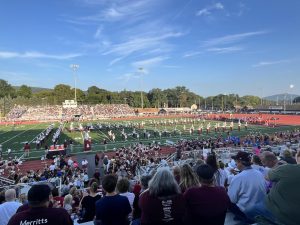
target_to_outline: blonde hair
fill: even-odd
[[[72,205],[73,197],[71,194],[69,194],[65,196],[64,199],[64,206],[67,204]]]
[[[179,185],[182,190],[185,190],[191,187],[198,186],[200,185],[199,180],[197,176],[192,169],[188,164],[184,164],[180,169],[180,183]]]

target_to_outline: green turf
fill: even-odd
[[[128,136],[126,143],[121,137],[121,133],[122,129],[112,129],[116,136],[115,142],[111,141],[108,136],[108,130],[95,130],[89,133],[89,134],[92,139],[93,147],[93,151],[104,151],[129,145],[138,142],[149,143],[155,141],[159,142],[163,145],[166,145],[166,140],[175,142],[179,139],[184,138],[188,139],[193,138],[199,138],[198,131],[197,132],[199,125],[204,121],[195,121],[193,125],[195,130],[191,136],[189,130],[192,124],[186,124],[186,131],[183,130],[184,125],[176,125],[176,129],[181,132],[181,136],[178,131],[176,134],[173,133],[175,125],[159,125],[155,127],[149,121],[163,121],[166,119],[160,118],[162,119],[142,120],[131,120],[129,121],[135,123],[143,121],[145,122],[145,127],[140,129],[136,128],[136,132],[140,135],[139,139]],[[47,128],[51,123],[42,123],[44,124],[5,126],[0,126],[0,144],[2,144],[3,153],[4,157],[7,157],[7,150],[8,148],[12,149],[12,155],[18,157],[23,154],[23,146],[26,141],[31,142],[36,136]],[[238,125],[234,123],[234,128],[232,135],[244,136],[252,132],[273,133],[278,131],[291,130],[300,127],[288,126],[274,127],[276,128],[253,125],[248,125],[248,130],[245,130],[243,124],[240,133],[237,129]],[[77,132],[70,132],[66,129],[64,130],[60,137],[59,142],[61,145],[66,138],[67,140],[72,139],[74,144],[72,153],[78,153],[83,151],[83,132],[75,131]],[[228,134],[221,132],[215,133],[213,125],[219,121],[205,121],[203,132],[200,138],[215,137],[221,135],[225,136]],[[38,158],[45,154],[42,146],[40,151],[35,149],[35,144],[31,144],[30,158]],[[84,126],[90,123],[94,125],[98,123],[105,124],[111,123],[112,124],[121,124],[125,125],[128,121],[127,119],[122,121],[103,121],[85,122],[81,124]],[[154,130],[164,131],[165,127],[169,131],[171,131],[171,135],[154,138]],[[151,134],[150,139],[144,139],[143,134],[144,128]],[[211,132],[207,135],[205,131],[206,129],[206,124],[210,122],[211,124]],[[133,129],[131,128],[126,128],[125,133],[131,133]],[[52,134],[47,142],[47,146],[51,145]],[[105,147],[103,144],[103,140],[106,139],[108,143]],[[56,123],[54,129],[58,129],[59,123]],[[78,126],[79,122],[74,122],[74,127]],[[70,127],[70,123],[66,123],[65,128]],[[219,122],[221,126],[224,122]],[[227,123],[228,126],[231,123]]]

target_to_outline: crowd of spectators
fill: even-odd
[[[164,165],[148,174],[133,177],[128,174],[119,174],[117,170],[109,172],[102,178],[95,176],[83,182],[78,182],[78,177],[81,181],[86,171],[79,169],[78,164],[70,158],[65,159],[61,158],[51,171],[48,167],[36,174],[30,173],[26,175],[28,183],[34,180],[44,180],[49,182],[32,185],[27,195],[20,195],[18,200],[15,189],[9,189],[1,193],[0,212],[0,224],[23,224],[23,221],[58,225],[65,224],[82,223],[92,221],[96,224],[107,225],[126,225],[130,224],[153,225],[171,224],[173,225],[224,224],[227,214],[233,215],[233,221],[243,224],[300,224],[300,218],[298,212],[300,180],[300,149],[296,154],[288,149],[280,159],[272,151],[265,151],[258,154],[241,151],[234,155],[230,163],[224,165],[221,158],[213,151],[205,158],[199,158],[196,166],[192,163],[185,163],[175,167]],[[60,191],[56,188],[54,182],[48,178],[60,176],[64,183]],[[105,155],[101,161],[105,165]],[[113,157],[107,161],[114,161]]]
[[[58,120],[73,120],[77,116],[82,120],[87,120],[109,118],[135,116],[134,109],[130,107],[126,104],[98,104],[96,105],[80,105],[75,108],[64,108],[58,105],[50,106],[36,106],[32,107],[26,106],[16,106],[8,113],[7,118],[10,121],[17,121],[36,120],[40,121],[51,120],[49,121]]]

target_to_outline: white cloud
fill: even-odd
[[[259,67],[273,65],[277,64],[288,63],[292,61],[293,60],[287,59],[286,60],[270,61],[263,61],[258,63],[254,65],[251,66],[255,67]]]
[[[133,62],[132,65],[134,67],[138,68],[143,67],[141,68],[145,67],[148,68],[146,67],[151,67],[156,65],[162,62],[163,61],[168,59],[168,57],[161,56],[157,56],[159,57],[156,57],[144,60],[138,61]]]
[[[200,10],[196,13],[196,16],[206,16],[211,14],[212,12],[213,11],[218,10],[222,10],[224,9],[224,5],[222,3],[218,2],[219,3],[216,3],[212,5],[206,7]]]
[[[113,59],[109,64],[109,66],[111,66],[120,61],[125,57],[120,57]]]
[[[109,50],[104,52],[103,51],[103,55],[116,54],[122,56],[127,56],[133,53],[144,51],[148,49],[153,49],[162,46],[164,40],[171,38],[179,37],[183,35],[183,33],[179,32],[171,32],[162,34],[158,33],[157,32],[155,37],[154,34],[148,35],[147,33],[146,35],[134,38],[131,39],[122,43],[111,45]]]
[[[8,59],[13,58],[40,58],[40,59],[44,58],[60,60],[63,60],[75,58],[83,55],[78,53],[69,54],[65,54],[57,55],[47,54],[39,52],[27,52],[23,53],[15,52],[9,52],[3,51],[1,52],[0,53],[0,58]]]
[[[203,53],[203,51],[196,51],[192,52],[189,52],[184,54],[183,57],[184,58],[192,57]]]
[[[99,26],[96,31],[94,35],[94,38],[97,39],[101,37],[103,29],[103,26]]]
[[[268,31],[257,31],[253,32],[249,32],[237,34],[231,35],[227,35],[222,37],[216,38],[211,39],[204,42],[203,45],[204,47],[220,45],[228,44],[240,41],[244,39],[249,38],[255,36],[262,35],[268,33]]]
[[[223,48],[217,47],[206,49],[206,51],[210,52],[219,53],[217,54],[229,53],[243,50],[243,48],[238,46],[232,46],[228,47],[221,47]]]

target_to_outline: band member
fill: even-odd
[[[241,123],[239,119],[238,126],[238,130],[240,133],[241,127]]]
[[[230,131],[234,130],[233,129],[233,125],[234,125],[232,121],[230,124]]]
[[[25,157],[29,157],[30,146],[28,142],[26,142],[25,146],[24,144]]]
[[[245,125],[245,130],[247,130],[248,126],[248,122],[246,120]]]

